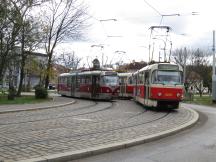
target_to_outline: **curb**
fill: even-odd
[[[191,109],[186,109],[190,111],[194,114],[194,118],[190,121],[178,127],[155,134],[147,136],[141,137],[131,140],[127,140],[123,142],[113,143],[115,144],[109,144],[92,148],[75,151],[68,152],[51,155],[47,156],[43,156],[39,158],[35,158],[26,160],[22,160],[18,162],[61,162],[73,160],[82,158],[94,155],[101,154],[107,152],[121,149],[149,142],[163,138],[169,136],[193,126],[194,125],[195,125],[199,118],[199,114],[195,111]]]
[[[61,104],[48,106],[41,107],[37,107],[28,109],[24,109],[16,110],[17,109],[12,110],[0,111],[0,114],[11,113],[18,112],[27,111],[42,110],[49,109],[53,108],[66,106],[69,105],[76,103],[75,99],[74,101]]]

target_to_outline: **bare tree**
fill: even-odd
[[[86,9],[83,4],[79,4],[77,0],[52,0],[47,2],[46,12],[44,14],[45,20],[43,21],[44,25],[45,39],[45,46],[46,52],[48,56],[47,71],[45,82],[45,88],[47,88],[49,83],[50,77],[50,73],[52,66],[52,60],[55,47],[61,42],[66,39],[78,39],[82,34],[82,30],[84,29],[86,20],[88,19],[85,13]]]
[[[191,56],[190,50],[189,50],[185,47],[183,48],[177,49],[173,52],[172,56],[174,60],[177,64],[181,65],[184,71],[182,72],[184,72],[183,75],[183,81],[185,84],[186,78],[186,74],[187,62],[189,61],[187,61]]]
[[[67,68],[69,68],[71,70],[76,70],[78,67],[82,59],[83,58],[80,58],[76,56],[74,51],[71,53],[65,53],[61,54],[59,58],[57,58],[58,62],[59,63]]]

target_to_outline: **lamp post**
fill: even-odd
[[[215,104],[216,100],[216,82],[215,67],[215,30],[213,30],[213,49],[212,47],[213,55],[213,68],[212,66],[213,70],[211,71],[213,71],[212,78],[212,100]]]

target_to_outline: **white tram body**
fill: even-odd
[[[133,94],[133,90],[132,77],[132,73],[118,73],[119,79],[119,86],[120,88],[119,97],[126,98],[131,98]]]
[[[58,79],[58,93],[62,95],[67,96],[93,99],[110,100],[115,97],[117,97],[119,92],[119,88],[118,77],[117,72],[109,71],[93,70],[95,71],[88,71],[69,73],[65,73],[60,75]]]
[[[133,80],[134,90],[133,92],[134,100],[146,106],[153,107],[158,107],[156,108],[165,107],[175,109],[179,107],[179,103],[183,98],[184,89],[183,82],[183,70],[181,66],[173,63],[154,63],[156,64],[149,65],[139,70],[133,74]]]

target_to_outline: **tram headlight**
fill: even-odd
[[[159,92],[157,94],[159,97],[163,95],[161,94],[163,93]]]
[[[176,94],[177,97],[181,97],[181,94],[179,93]]]

